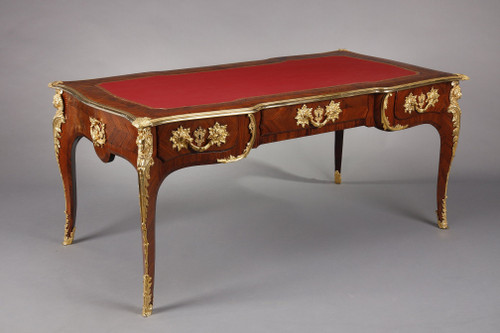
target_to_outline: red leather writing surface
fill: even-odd
[[[373,82],[405,76],[416,75],[414,71],[388,64],[344,56],[326,56],[324,57],[286,61],[268,64],[180,74],[161,75],[117,81],[105,82],[98,85],[117,97],[154,108],[171,108],[228,102],[240,99],[321,88],[353,83]]]

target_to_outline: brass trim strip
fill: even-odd
[[[242,154],[239,155],[235,157],[236,156],[231,155],[227,158],[222,158],[217,160],[217,162],[222,163],[230,163],[239,161],[247,157],[254,145],[256,137],[256,120],[254,115],[252,114],[248,114],[249,120],[249,124],[248,128],[250,132],[251,137],[246,146]]]
[[[139,118],[126,111],[108,106],[99,103],[91,100],[86,97],[73,88],[65,86],[62,81],[56,81],[49,83],[49,87],[54,88],[58,88],[63,90],[74,95],[78,100],[87,105],[100,110],[123,117],[132,122],[137,118]]]
[[[211,111],[162,117],[151,119],[152,126],[156,126],[176,122],[210,118],[240,115],[256,113],[263,109],[305,103],[317,102],[325,100],[377,93],[388,93],[400,90],[413,88],[424,85],[461,80],[469,80],[468,76],[461,74],[455,74],[455,75],[412,82],[393,86],[368,88],[354,90],[336,93],[311,96],[307,97],[260,103],[251,107],[223,110]],[[137,117],[123,110],[111,107],[92,101],[74,89],[66,86],[61,81],[57,81],[50,84],[52,88],[58,88],[71,93],[83,103],[90,106],[106,112],[121,116],[133,122]]]
[[[389,99],[392,95],[392,93],[389,93],[385,95],[381,109],[381,120],[383,127],[384,130],[389,131],[397,131],[405,129],[409,126],[407,125],[396,124],[393,126],[391,125],[388,118],[386,114],[386,111],[388,107],[388,101]]]

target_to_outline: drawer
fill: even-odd
[[[445,111],[449,103],[450,83],[442,83],[438,84],[428,85],[411,89],[403,90],[396,92],[395,109],[394,114],[396,119],[405,120],[419,114],[430,113],[437,113]]]
[[[262,136],[286,132],[302,131],[306,130],[323,129],[319,132],[324,132],[330,130],[335,130],[336,125],[345,122],[365,119],[369,109],[369,97],[365,95],[309,103],[278,107],[267,109],[261,111],[262,116],[260,129]]]
[[[242,116],[231,116],[185,121],[162,125],[158,127],[158,141],[159,145],[158,152],[159,157],[165,161],[187,155],[205,155],[209,153],[219,153],[229,151],[239,145],[240,141],[240,136],[248,136],[247,131],[240,132],[240,126],[242,121],[247,122],[245,114]]]

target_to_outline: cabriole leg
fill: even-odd
[[[449,113],[443,121],[439,130],[441,141],[438,179],[437,190],[437,208],[438,225],[440,229],[448,229],[447,212],[447,189],[450,169],[452,160],[455,155],[459,135],[460,125],[461,111],[457,100],[462,96],[458,81],[452,83],[452,88],[450,94],[450,104],[447,112]]]
[[[57,88],[53,100],[53,104],[56,109],[56,113],[53,119],[53,132],[55,153],[63,183],[65,198],[65,212],[66,218],[63,245],[70,245],[73,241],[75,229],[76,207],[76,188],[75,165],[75,151],[76,145],[80,137],[77,137],[69,123],[66,122],[66,117],[64,111],[64,104],[62,96],[63,91]]]
[[[140,194],[139,194],[141,210],[141,230],[143,253],[143,265],[144,269],[143,280],[143,303],[142,314],[145,318],[152,314],[153,304],[154,285],[155,265],[155,216],[157,192],[156,186],[148,185],[148,180],[139,171],[139,182]]]
[[[59,166],[64,188],[65,198],[65,211],[66,219],[64,233],[63,245],[71,245],[74,239],[75,228],[76,210],[77,206],[76,189],[75,160],[76,143],[79,141],[80,137],[76,139],[71,138],[67,140],[63,139],[61,141]]]
[[[160,182],[159,179],[158,165],[155,165],[156,169],[152,168],[154,164],[153,153],[153,142],[152,125],[149,118],[138,118],[133,123],[138,132],[136,143],[138,148],[137,165],[139,184],[139,192],[141,215],[141,227],[143,254],[144,275],[143,276],[143,303],[142,316],[147,317],[152,314],[153,304],[154,281],[155,259],[155,220],[156,202],[157,194]]]

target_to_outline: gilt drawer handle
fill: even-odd
[[[311,123],[315,128],[320,128],[326,125],[330,121],[333,123],[338,119],[342,110],[340,107],[340,102],[335,102],[332,100],[325,108],[320,106],[316,107],[316,109],[310,108],[305,104],[301,107],[297,109],[297,114],[295,118],[297,121],[297,126],[301,126],[304,128]]]
[[[98,147],[102,147],[104,145],[106,141],[105,128],[105,124],[97,119],[92,117],[90,117],[90,132],[91,136],[94,146]]]
[[[181,125],[177,130],[173,131],[170,139],[173,148],[178,150],[190,148],[197,152],[201,152],[205,151],[214,145],[220,146],[226,142],[226,138],[230,135],[227,131],[227,125],[220,125],[217,121],[213,126],[208,128],[208,136],[206,138],[207,130],[199,126],[193,133],[194,138],[192,137],[190,128],[183,128]],[[208,140],[208,143],[204,143]]]
[[[438,101],[439,97],[438,90],[432,87],[430,91],[426,94],[422,93],[418,96],[414,95],[411,93],[406,97],[404,106],[405,112],[410,114],[414,111],[419,112],[417,113],[422,113],[426,112],[429,108],[434,106]]]

